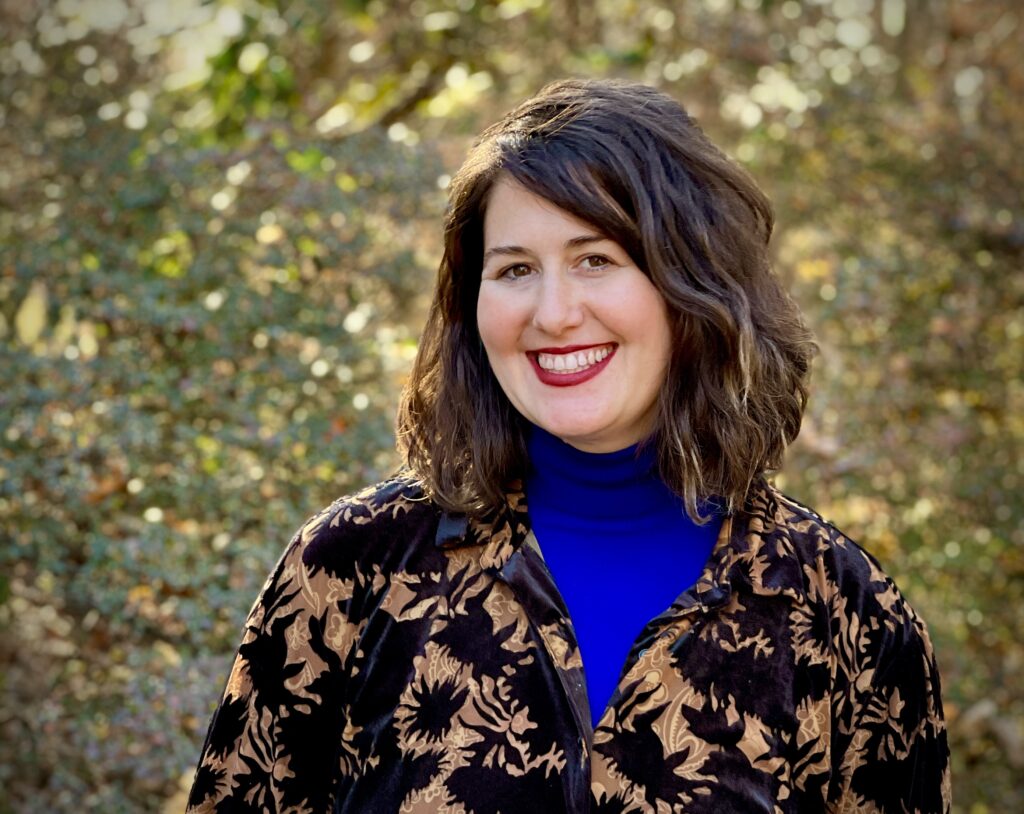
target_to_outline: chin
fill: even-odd
[[[573,425],[539,424],[543,429],[568,444],[584,451],[597,452],[610,451],[629,446],[628,442],[617,446],[613,439],[603,434],[600,428],[584,427]]]

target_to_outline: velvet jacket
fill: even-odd
[[[189,812],[390,812],[467,814],[669,812],[949,812],[949,761],[936,664],[925,626],[873,558],[809,510],[762,483],[742,511],[727,517],[700,579],[640,633],[624,665],[617,689],[594,731],[572,625],[529,528],[524,494],[512,491],[505,507],[485,518],[446,516],[408,477],[399,477],[325,507],[297,531],[248,616],[242,641],[204,744],[189,803]],[[607,602],[628,602],[607,584]]]

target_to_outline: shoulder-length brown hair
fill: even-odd
[[[648,86],[617,81],[566,80],[550,84],[481,134],[451,184],[442,258],[431,310],[398,416],[398,438],[408,465],[422,480],[430,496],[446,509],[475,515],[501,505],[510,482],[526,474],[526,421],[511,405],[492,372],[478,332],[476,310],[482,264],[484,212],[496,178],[505,176],[596,228],[621,245],[648,276],[668,304],[674,339],[672,359],[661,391],[652,442],[657,445],[660,475],[684,499],[689,515],[698,520],[698,502],[716,496],[731,510],[741,506],[753,482],[780,465],[785,446],[797,436],[807,397],[807,375],[815,346],[796,306],[771,269],[767,248],[774,220],[770,203],[747,173],[715,147],[678,103]]]

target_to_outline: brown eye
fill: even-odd
[[[592,270],[600,270],[612,264],[611,260],[605,256],[601,255],[591,255],[584,258],[581,264],[585,269]]]
[[[517,279],[525,277],[532,273],[531,267],[525,264],[514,264],[501,270],[499,277],[504,278]]]

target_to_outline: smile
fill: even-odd
[[[613,352],[613,347],[609,345],[596,348],[561,354],[537,353],[537,363],[544,370],[550,372],[563,372],[567,374],[584,370],[602,361]]]
[[[531,352],[527,354],[539,379],[543,384],[559,387],[569,387],[584,383],[595,377],[607,366],[614,354],[617,346],[613,344],[585,347],[542,350]]]

